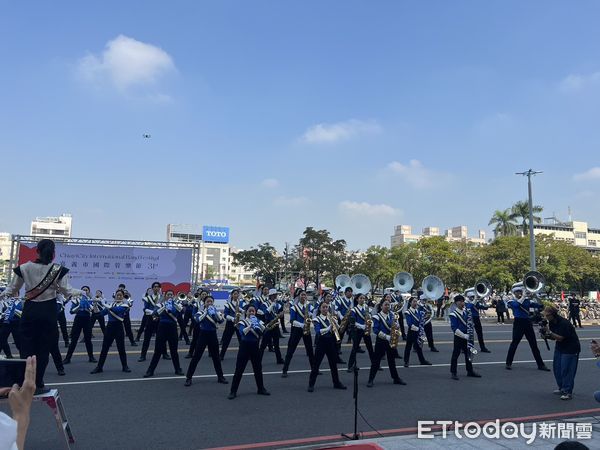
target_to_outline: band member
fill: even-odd
[[[64,295],[59,294],[56,299],[57,303],[57,308],[58,312],[57,315],[57,319],[64,342],[65,348],[69,348],[69,337],[66,318],[65,315],[65,306],[70,301],[63,296]]]
[[[579,328],[582,328],[580,313],[580,300],[573,294],[569,299],[569,304],[568,306],[570,319],[575,327],[579,324]]]
[[[164,302],[158,302],[153,314],[159,317],[159,322],[158,326],[154,352],[148,371],[144,374],[144,378],[152,377],[160,359],[164,353],[168,342],[170,350],[173,365],[176,375],[184,375],[179,362],[178,347],[177,319],[176,314],[181,310],[181,306],[174,300],[174,294],[172,290],[166,291],[166,298]]]
[[[409,367],[410,357],[410,351],[414,348],[417,353],[421,365],[430,365],[432,364],[423,357],[422,346],[424,335],[423,323],[424,321],[424,312],[418,309],[418,301],[415,297],[411,297],[409,300],[410,307],[406,310],[405,315],[407,327],[407,339],[404,354],[404,367]]]
[[[94,298],[92,304],[91,327],[92,331],[97,321],[104,336],[106,328],[106,324],[103,311],[105,307],[103,295],[101,290],[97,290]]]
[[[179,340],[183,339],[185,341],[186,345],[190,345],[190,340],[188,334],[186,330],[186,324],[184,320],[184,316],[189,302],[189,298],[191,297],[190,293],[188,292],[184,300],[176,300],[181,304],[182,309],[177,315],[177,319],[180,331],[179,332]]]
[[[20,322],[21,344],[20,355],[22,359],[35,355],[37,360],[36,377],[36,394],[45,393],[43,377],[49,360],[50,349],[58,337],[56,310],[56,297],[59,292],[67,297],[81,295],[82,291],[71,288],[68,283],[67,269],[58,264],[52,264],[55,254],[55,245],[53,241],[48,239],[42,239],[37,245],[38,257],[35,262],[28,262],[13,269],[15,275],[7,289],[3,292],[3,296],[16,296],[24,284],[26,291],[25,298],[26,298]]]
[[[480,374],[474,372],[472,363],[470,360],[470,352],[468,348],[468,313],[465,307],[465,297],[459,294],[454,297],[454,302],[456,307],[449,315],[451,328],[454,333],[454,345],[451,360],[451,378],[458,381],[457,370],[458,359],[461,353],[465,355],[467,376],[472,377],[481,378]]]
[[[226,322],[225,323],[225,328],[221,340],[220,360],[223,361],[226,352],[228,348],[234,333],[236,334],[239,345],[240,337],[236,325],[242,317],[242,309],[240,303],[240,289],[233,289],[230,294],[230,300],[225,304],[224,313]]]
[[[301,289],[297,289],[296,293],[299,300],[290,309],[291,332],[281,377],[286,378],[291,361],[299,342],[302,338],[310,366],[312,370],[314,362],[314,356],[312,338],[310,333],[310,320],[309,306],[307,300],[307,295],[305,291]],[[308,328],[308,333],[304,333],[306,328]]]
[[[261,358],[263,357],[264,351],[268,346],[274,349],[277,364],[284,364],[279,344],[280,335],[279,328],[280,319],[283,315],[283,312],[281,304],[277,302],[278,293],[276,289],[269,289],[267,299],[262,301],[258,310],[257,311],[257,315],[262,322],[267,326],[264,332],[260,345]]]
[[[192,323],[193,328],[192,331],[192,338],[190,346],[188,352],[184,358],[188,359],[192,358],[194,350],[196,347],[198,337],[200,329],[199,324],[193,320]],[[201,290],[197,299],[193,304],[193,316],[202,308],[203,308],[204,300],[209,294],[206,290]]]
[[[163,301],[161,290],[161,284],[158,282],[152,282],[151,293],[146,295],[143,300],[144,304],[144,318],[146,318],[146,323],[144,331],[144,335],[140,357],[138,358],[138,362],[142,362],[146,360],[147,352],[152,338],[156,333],[159,322],[159,317],[154,313],[158,304]],[[165,359],[171,359],[166,352],[166,345],[165,347],[165,352],[162,357]]]
[[[315,329],[315,340],[316,344],[315,355],[315,360],[310,373],[308,391],[313,392],[321,363],[324,357],[327,356],[328,362],[330,368],[334,389],[346,390],[346,386],[340,382],[337,366],[337,360],[338,356],[334,328],[337,325],[331,322],[335,321],[329,309],[329,305],[324,301],[319,304],[318,309],[319,313],[315,317],[313,321]]]
[[[287,299],[282,296],[280,296],[277,300],[281,307],[281,311],[283,312],[285,311],[285,307],[287,303]],[[288,331],[285,326],[285,315],[283,315],[280,319],[280,327],[282,333],[284,334],[288,334]]]
[[[404,320],[404,312],[407,308],[405,306],[405,302],[399,290],[396,290],[391,297],[391,310],[398,314],[398,318],[400,329],[401,334],[404,341],[406,341],[406,334]]]
[[[58,340],[59,340],[58,328],[57,326],[56,341],[50,346],[50,354],[52,358],[55,367],[59,376],[64,376],[65,374],[64,366],[62,357],[59,346]],[[58,303],[57,308],[58,310]]]
[[[237,324],[241,339],[240,347],[238,352],[235,371],[228,399],[235,399],[244,371],[249,360],[251,362],[257,387],[257,395],[270,395],[270,392],[265,389],[263,382],[262,366],[259,345],[260,338],[264,330],[264,326],[257,317],[255,307],[250,303],[246,309],[246,318]]]
[[[535,334],[530,316],[530,312],[542,309],[543,305],[533,302],[524,296],[523,287],[518,285],[512,289],[514,297],[509,303],[509,307],[512,309],[514,318],[513,325],[512,340],[508,352],[506,360],[506,369],[511,370],[515,353],[520,342],[525,335],[539,370],[546,371],[551,371],[546,366],[541,356],[537,343]]]
[[[145,331],[148,320],[151,318],[151,315],[144,313],[141,320],[140,326],[137,331],[136,338],[136,342],[139,342],[141,337]],[[144,311],[146,308],[146,303],[145,301],[146,297],[150,296],[154,293],[152,288],[148,288],[143,299]]]
[[[337,302],[335,308],[337,314],[341,325],[346,317],[346,321],[349,321],[350,310],[352,309],[353,296],[353,292],[352,288],[348,286],[344,290],[344,295],[337,298]],[[341,354],[341,344],[348,329],[348,324],[344,327],[340,327],[340,337],[341,339],[337,346],[338,348],[338,354]]]
[[[219,313],[214,305],[214,298],[209,295],[204,299],[204,308],[196,313],[194,319],[199,323],[200,329],[195,349],[186,374],[185,386],[191,386],[194,372],[207,346],[209,349],[209,353],[213,361],[213,365],[218,379],[218,383],[225,384],[229,384],[223,375],[219,353],[217,333],[217,324],[223,323],[224,319],[221,313]]]
[[[467,294],[467,299],[465,303],[465,307],[470,310],[473,322],[475,332],[476,332],[481,352],[486,353],[492,353],[486,347],[484,342],[483,331],[481,322],[480,317],[480,310],[487,310],[489,307],[483,303],[480,299],[476,299],[473,291],[469,291]]]
[[[193,304],[195,300],[194,296],[191,291],[188,294],[187,302],[186,300],[183,315],[183,325],[187,331],[188,327],[191,331],[191,322],[193,322]],[[189,340],[189,337],[190,332],[186,332]]]
[[[110,307],[106,307],[102,309],[102,315],[108,315],[108,323],[104,335],[102,347],[98,363],[95,369],[90,372],[94,374],[103,372],[103,368],[108,352],[114,340],[116,343],[122,367],[122,371],[127,373],[132,372],[128,366],[124,340],[125,333],[123,324],[126,314],[129,309],[129,304],[124,301],[125,290],[117,290],[115,294],[115,300]]]
[[[8,340],[11,333],[18,351],[20,349],[20,338],[19,327],[23,304],[22,300],[18,298],[13,298],[0,301],[0,350],[4,351],[7,358],[13,358]]]
[[[422,297],[419,308],[423,313],[424,321],[424,329],[428,344],[431,352],[439,352],[434,344],[433,333],[432,319],[434,314],[434,310],[432,305],[423,297]]]
[[[130,346],[137,346],[139,345],[135,342],[135,338],[133,334],[131,322],[129,314],[131,309],[133,306],[133,298],[127,290],[125,284],[119,284],[118,288],[124,291],[124,301],[130,308],[126,310],[124,320],[123,322],[125,333],[130,342]]]
[[[389,298],[384,297],[381,302],[377,305],[378,313],[373,316],[373,329],[376,339],[374,354],[371,360],[371,367],[367,387],[372,387],[376,374],[380,367],[380,363],[384,355],[387,357],[390,374],[394,384],[404,385],[406,384],[399,376],[395,364],[396,352],[396,348],[391,346],[393,329],[395,328],[397,333],[399,333],[399,324],[395,314],[390,311],[391,305]]]
[[[77,345],[81,332],[83,331],[84,338],[86,349],[88,354],[89,362],[97,362],[93,354],[93,346],[91,338],[91,325],[92,303],[90,296],[90,288],[84,285],[80,290],[84,293],[80,298],[72,299],[70,313],[75,315],[71,331],[71,341],[66,355],[62,364],[69,364],[73,353]]]
[[[350,356],[348,362],[348,366],[347,371],[351,373],[356,363],[356,354],[361,342],[363,339],[367,348],[370,360],[373,356],[373,349],[370,331],[367,326],[367,321],[371,321],[371,327],[372,325],[372,320],[369,306],[365,305],[366,297],[364,294],[357,294],[355,297],[355,305],[352,309],[350,315],[350,322],[354,325],[351,331],[352,340],[353,344]]]

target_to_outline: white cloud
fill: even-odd
[[[576,173],[573,177],[575,181],[587,181],[600,180],[600,167],[594,167],[584,172],[577,174]]]
[[[396,175],[400,176],[402,180],[415,189],[426,189],[434,187],[444,180],[446,181],[450,178],[447,174],[431,170],[425,167],[420,161],[413,159],[408,162],[408,164],[403,164],[397,161],[393,161],[387,165],[387,170]]]
[[[270,188],[270,189],[278,187],[280,183],[279,182],[277,179],[271,178],[266,178],[268,179],[264,179],[261,183],[261,186],[266,188]]]
[[[386,204],[372,204],[365,202],[341,201],[338,206],[341,212],[353,215],[364,216],[395,216],[400,214],[400,211]]]
[[[160,48],[120,34],[114,39],[108,42],[103,52],[99,55],[89,54],[82,58],[78,63],[78,71],[84,80],[94,84],[111,83],[120,90],[126,90],[133,87],[151,85],[155,84],[163,75],[177,70],[170,55]]]
[[[570,74],[559,83],[559,90],[566,93],[578,92],[589,87],[596,86],[600,85],[600,72],[594,72],[590,74]]]
[[[305,205],[309,202],[307,198],[303,196],[294,197],[281,196],[274,198],[273,203],[275,206],[290,207],[295,207]]]
[[[361,135],[370,134],[376,134],[382,132],[382,127],[375,120],[367,121],[352,119],[351,120],[329,124],[323,123],[317,124],[310,127],[304,133],[301,140],[306,143],[311,144],[320,144],[322,143],[329,144],[352,139]]]

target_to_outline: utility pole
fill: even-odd
[[[518,175],[527,176],[528,180],[528,195],[529,217],[529,230],[530,252],[530,269],[535,272],[536,269],[535,242],[533,227],[533,210],[532,191],[531,176],[542,173],[544,172],[539,171],[535,171],[531,169],[525,172],[515,173]]]

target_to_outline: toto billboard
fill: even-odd
[[[218,243],[222,243],[224,244],[229,242],[229,227],[207,226],[203,226],[202,238],[204,242]]]

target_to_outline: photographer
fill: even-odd
[[[566,319],[560,316],[556,307],[552,306],[546,306],[543,313],[545,319],[540,324],[540,333],[543,338],[547,339],[551,339],[556,341],[553,363],[553,369],[558,388],[554,393],[561,396],[561,400],[570,400],[572,396],[574,381],[577,370],[579,355],[581,349],[579,340],[574,326]]]

